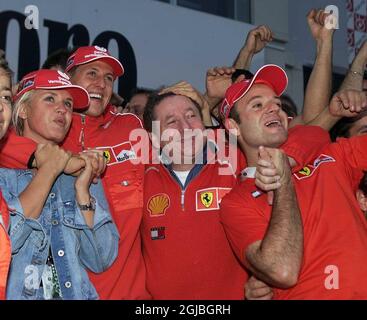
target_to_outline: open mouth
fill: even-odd
[[[102,99],[102,95],[101,94],[93,93],[89,93],[90,98],[93,99],[101,100]]]
[[[278,127],[282,127],[281,121],[279,120],[272,120],[265,123],[266,128],[267,127],[272,128]]]

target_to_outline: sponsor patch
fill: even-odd
[[[111,159],[111,155],[109,151],[108,150],[104,150],[103,153],[104,158],[106,158],[107,165],[109,163]]]
[[[209,208],[213,202],[214,196],[213,192],[209,192],[211,191],[207,192],[202,192],[200,195],[200,199],[202,204],[207,208]]]
[[[255,191],[254,191],[251,193],[253,198],[257,198],[263,194],[261,191],[257,190]]]
[[[196,191],[196,211],[200,211],[215,210],[219,209],[219,206],[222,199],[231,189],[232,188],[228,188],[212,187],[214,188],[209,188]]]
[[[118,164],[129,160],[136,159],[136,154],[134,150],[133,149],[131,142],[128,141],[114,146],[105,146],[99,147],[96,149],[103,150],[104,156],[106,157],[108,166]]]
[[[321,164],[329,162],[335,162],[335,159],[330,156],[322,154],[317,158],[314,161],[312,166],[311,164],[306,166],[299,171],[293,174],[299,180],[311,177],[316,170]]]
[[[165,227],[154,227],[150,229],[151,237],[152,240],[161,240],[165,239]]]
[[[322,154],[314,161],[313,165],[316,169],[321,163],[330,162],[335,162],[335,159],[330,156]]]
[[[168,195],[164,193],[163,193],[152,196],[147,203],[147,209],[150,213],[151,218],[152,217],[156,217],[160,216],[165,215],[166,210],[169,208],[170,204],[170,199]]]

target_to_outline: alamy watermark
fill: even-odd
[[[39,10],[37,6],[35,5],[29,5],[25,7],[24,12],[26,16],[27,14],[25,21],[24,20],[24,25],[27,30],[35,29],[38,30],[39,28]]]

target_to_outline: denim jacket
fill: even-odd
[[[5,199],[8,204],[10,215],[10,225],[9,232],[12,245],[12,260],[9,274],[7,290],[7,299],[43,299],[43,289],[40,285],[50,248],[56,270],[63,299],[98,299],[98,295],[87,274],[86,268],[96,273],[102,272],[110,266],[117,256],[119,235],[110,215],[101,183],[91,185],[90,191],[92,196],[96,199],[96,207],[94,219],[94,225],[92,229],[87,226],[75,200],[74,182],[76,178],[61,174],[54,183],[40,215],[37,220],[25,218],[19,199],[19,195],[32,180],[32,172],[28,170],[0,169],[0,185]]]

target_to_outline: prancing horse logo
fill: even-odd
[[[214,196],[212,192],[204,192],[200,194],[200,198],[203,205],[207,208],[209,208],[211,205],[213,201]]]

